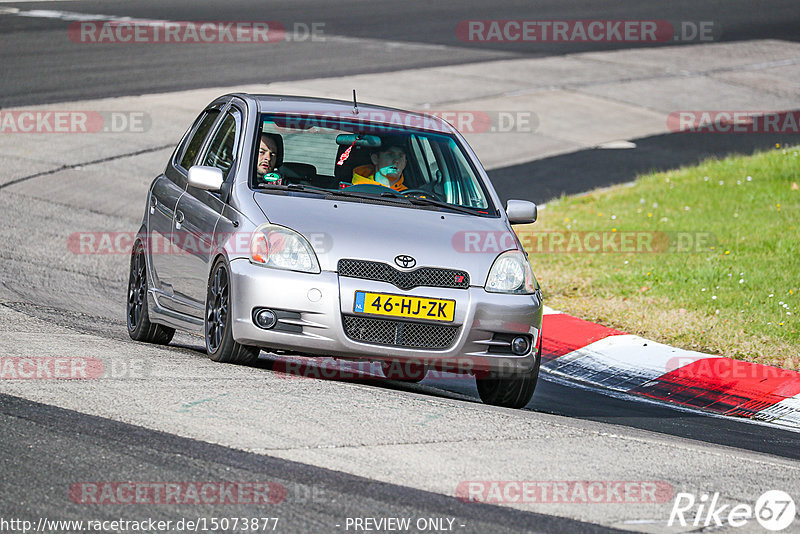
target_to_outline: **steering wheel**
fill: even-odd
[[[399,192],[404,196],[409,195],[414,195],[431,197],[435,199],[440,201],[445,202],[445,199],[438,194],[424,189],[417,188],[415,189],[407,189]]]

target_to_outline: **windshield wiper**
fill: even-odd
[[[287,184],[275,185],[268,184],[259,188],[261,189],[276,189],[285,191],[312,192],[327,195],[339,196],[369,200],[383,200],[388,196],[392,198],[398,198],[408,203],[408,198],[398,195],[388,195],[383,192],[380,196],[351,192],[341,189],[328,189],[316,186],[297,184]]]
[[[425,198],[414,196],[406,196],[392,190],[386,191],[377,196],[373,195],[350,192],[345,189],[337,189],[333,190],[315,186],[299,184],[287,184],[275,185],[267,184],[260,189],[275,189],[287,191],[308,192],[313,192],[325,195],[341,196],[369,200],[398,200],[420,206],[434,206],[459,212],[475,216],[478,214],[470,208],[452,204],[430,198]]]
[[[465,207],[426,197],[409,196],[404,198],[408,199],[412,204],[419,205],[435,206],[475,216],[477,214],[470,208]]]

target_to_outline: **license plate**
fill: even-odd
[[[455,313],[455,300],[407,296],[379,293],[356,291],[355,295],[354,312],[368,314],[421,319],[441,321],[453,321]]]

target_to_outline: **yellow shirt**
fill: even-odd
[[[355,168],[354,167],[352,181],[353,185],[360,184],[385,185],[378,182],[374,179],[375,169],[373,165],[366,164]],[[402,173],[400,177],[395,183],[391,185],[391,189],[398,191],[402,191],[408,189],[403,183],[404,178]]]

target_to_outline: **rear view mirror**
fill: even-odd
[[[536,221],[538,214],[538,210],[536,204],[530,201],[518,200],[507,200],[506,213],[511,224],[528,224]]]
[[[381,138],[375,135],[357,134],[339,134],[336,138],[336,143],[341,146],[347,146],[354,145],[362,147],[377,148],[381,147]]]
[[[188,185],[201,189],[214,192],[219,192],[223,183],[224,179],[223,173],[219,168],[206,166],[195,165],[190,168],[188,174]]]

